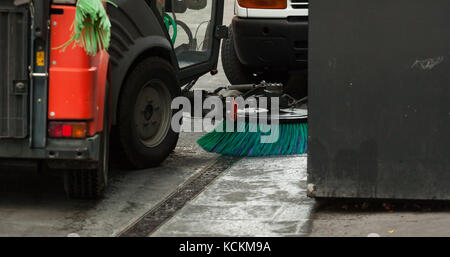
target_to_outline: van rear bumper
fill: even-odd
[[[298,19],[290,18],[284,19],[244,18],[234,17],[232,21],[233,36],[236,53],[241,63],[249,67],[256,68],[265,68],[295,70],[307,68],[308,58],[308,23],[307,19],[300,17]]]

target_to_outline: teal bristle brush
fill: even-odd
[[[214,130],[198,140],[198,144],[206,151],[224,155],[257,157],[262,156],[277,156],[303,154],[307,152],[308,125],[307,124],[307,109],[281,109],[279,115],[271,118],[267,111],[267,124],[258,123],[261,119],[250,118],[251,114],[259,113],[258,111],[249,109],[238,112],[236,117],[241,117],[241,121],[235,120],[225,119]],[[264,142],[262,138],[266,136],[268,140],[276,138],[278,132],[278,139],[271,143]],[[234,132],[226,132],[226,126],[233,126]],[[275,135],[271,135],[270,128]],[[277,122],[271,122],[276,120]]]

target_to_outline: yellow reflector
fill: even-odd
[[[36,65],[40,67],[46,66],[45,65],[45,52],[43,51],[38,51],[36,54]]]

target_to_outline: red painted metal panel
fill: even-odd
[[[63,51],[61,47],[70,39],[72,26],[75,15],[75,6],[54,5],[52,8],[62,10],[62,14],[53,14],[51,17],[51,53],[49,77],[49,101],[48,118],[51,120],[86,120],[89,124],[88,134],[93,135],[103,129],[103,114],[105,87],[107,70],[109,59],[109,55],[104,51],[98,54],[94,57],[88,56],[82,48],[72,45],[68,47]]]

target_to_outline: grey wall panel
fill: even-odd
[[[12,1],[3,1],[0,5],[0,103],[0,138],[23,138],[27,136],[28,126],[28,103],[29,99],[28,94],[29,90],[28,79],[28,48],[29,14],[26,6],[18,7],[13,7]]]
[[[313,194],[317,197],[396,198],[409,199],[450,199],[450,0],[425,0],[338,0],[315,0],[310,2],[310,44],[309,125],[309,156],[308,169],[310,188],[314,185]]]

